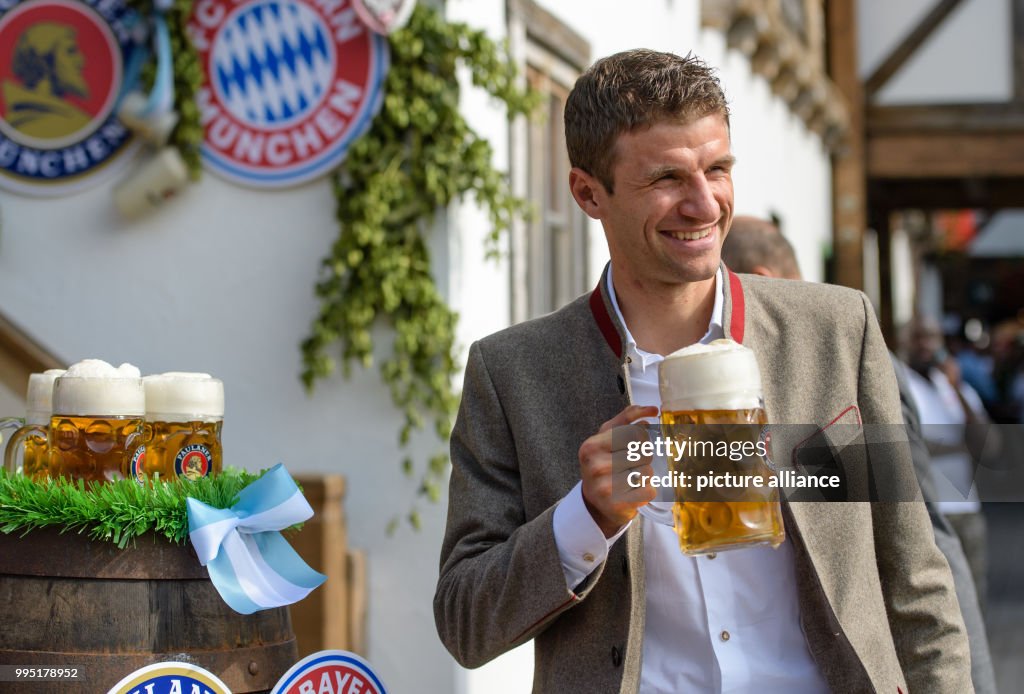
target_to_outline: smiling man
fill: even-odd
[[[449,515],[434,606],[439,636],[460,663],[473,668],[530,639],[536,639],[535,692],[970,692],[969,657],[948,568],[933,542],[927,513],[920,503],[784,503],[787,539],[779,548],[755,547],[699,557],[681,555],[673,529],[637,516],[655,493],[651,487],[621,489],[631,472],[652,473],[651,458],[627,461],[626,444],[645,435],[632,423],[658,414],[657,366],[664,356],[694,343],[729,337],[755,350],[770,422],[818,426],[828,442],[830,423],[893,424],[902,421],[896,383],[873,312],[862,293],[842,288],[735,276],[720,264],[721,248],[734,215],[729,110],[716,76],[699,59],[637,49],[600,60],[578,80],[566,103],[565,128],[572,170],[569,185],[580,208],[604,227],[611,259],[594,292],[543,318],[513,327],[473,344],[469,353],[462,403],[453,434]],[[899,483],[906,470],[894,460],[886,474]],[[865,470],[852,468],[850,475],[871,478]]]

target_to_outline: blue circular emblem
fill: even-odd
[[[351,691],[363,694],[387,694],[386,687],[368,662],[354,653],[338,650],[325,650],[307,656],[290,668],[279,680],[270,694],[306,694],[310,692],[338,694]]]
[[[230,689],[217,677],[203,668],[183,662],[161,662],[138,669],[124,678],[110,689],[107,694],[190,694],[195,691],[204,694],[231,694]]]
[[[387,40],[368,30],[348,3],[305,0],[198,0],[194,5],[188,28],[203,65],[204,83],[198,97],[204,129],[203,162],[216,173],[235,182],[256,187],[288,187],[312,180],[339,165],[352,141],[359,137],[369,126],[380,105],[388,61]]]
[[[201,444],[193,444],[184,447],[177,453],[174,463],[175,474],[179,477],[185,477],[192,480],[210,475],[212,463],[212,454],[208,447]]]

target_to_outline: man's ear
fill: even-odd
[[[578,167],[573,167],[569,174],[569,183],[571,192],[575,200],[584,213],[594,219],[602,219],[604,208],[604,201],[608,195],[603,185],[594,177]]]

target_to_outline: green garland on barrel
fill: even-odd
[[[191,497],[217,508],[227,508],[237,503],[239,491],[263,475],[230,469],[218,475],[199,478],[194,481],[179,479],[142,486],[130,478],[102,484],[87,484],[82,481],[73,482],[62,478],[37,482],[21,474],[12,475],[0,470],[0,533],[25,532],[46,527],[88,534],[93,539],[113,542],[122,548],[149,531],[178,544],[184,543],[188,536],[186,498]]]
[[[200,149],[204,135],[197,103],[197,96],[202,85],[203,75],[197,52],[187,35],[186,26],[192,11],[193,0],[176,0],[166,15],[172,53],[175,96],[174,107],[180,118],[169,138],[169,144],[177,148],[188,169],[190,177],[193,181],[199,180],[201,171]],[[144,17],[151,17],[155,11],[151,0],[128,0],[127,4]],[[155,71],[155,61],[152,56],[143,69],[142,82],[148,87],[152,84]]]
[[[440,440],[448,437],[458,400],[451,383],[458,370],[454,341],[457,316],[444,302],[433,279],[426,236],[439,211],[469,192],[489,214],[491,227],[489,252],[494,253],[497,239],[528,206],[510,194],[505,176],[491,165],[492,147],[471,128],[459,110],[458,67],[467,67],[474,83],[505,104],[509,119],[532,111],[538,96],[517,87],[515,67],[489,37],[460,23],[446,22],[437,11],[419,4],[406,27],[390,35],[391,60],[382,108],[368,132],[353,144],[333,183],[341,232],[323,263],[315,291],[322,307],[301,347],[303,360],[302,382],[310,392],[316,380],[333,374],[337,362],[328,349],[339,343],[343,373],[348,377],[352,360],[367,368],[373,363],[372,327],[382,318],[395,330],[392,353],[382,361],[381,372],[395,405],[405,415],[398,441],[406,447],[413,430],[422,428],[428,418]],[[448,457],[441,452],[430,459],[420,481],[419,494],[437,500]],[[411,476],[414,463],[406,456],[401,467]],[[415,528],[420,522],[415,507],[407,518]]]

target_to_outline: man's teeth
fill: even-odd
[[[672,237],[678,240],[697,240],[709,236],[712,230],[709,228],[702,231],[691,232],[675,231],[668,231],[667,233]]]

